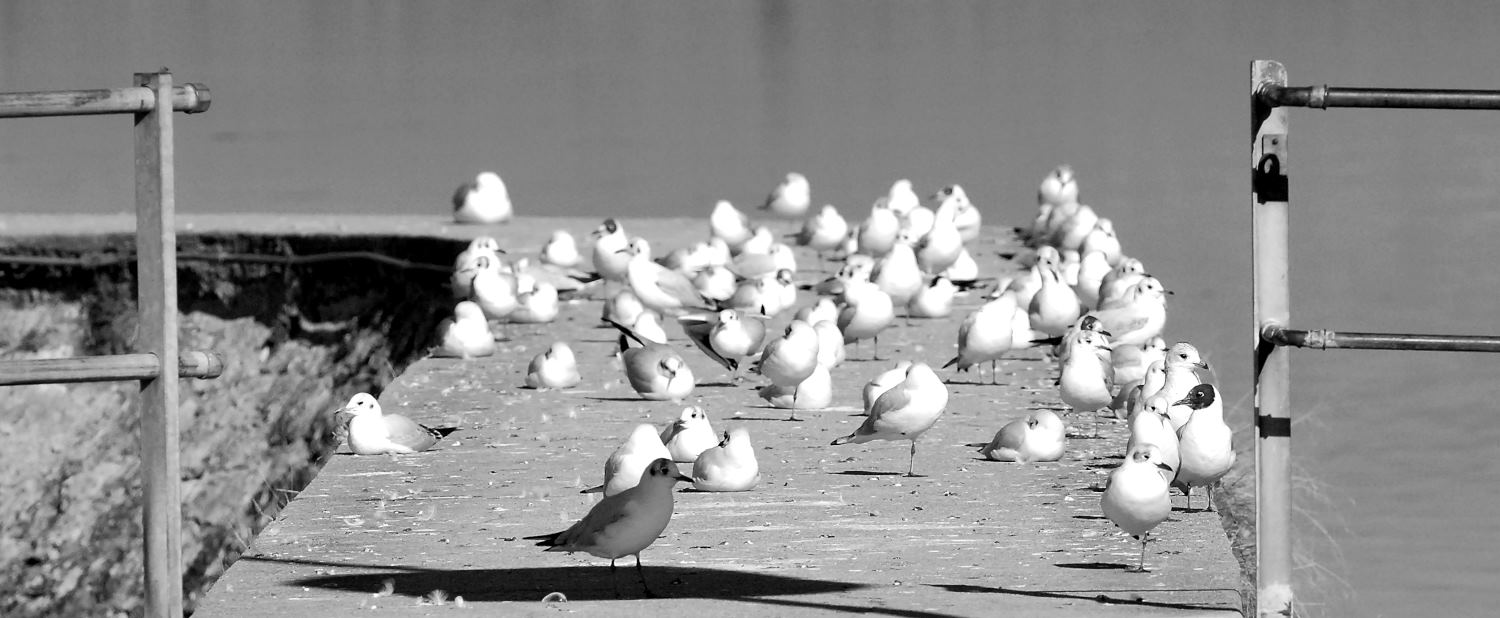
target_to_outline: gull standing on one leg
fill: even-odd
[[[914,362],[908,370],[904,380],[878,397],[863,424],[851,434],[834,440],[831,445],[868,442],[874,440],[909,440],[911,444],[908,477],[914,476],[914,460],[917,439],[935,424],[946,408],[949,396],[947,387],[926,363]]]

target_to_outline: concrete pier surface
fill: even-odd
[[[899,320],[880,337],[878,361],[869,342],[847,346],[849,360],[835,368],[832,408],[792,411],[768,407],[755,393],[765,380],[752,375],[739,384],[669,324],[667,330],[699,382],[684,404],[644,401],[630,388],[615,357],[616,332],[600,325],[601,302],[587,296],[567,302],[555,324],[504,324],[499,353],[480,359],[425,358],[413,364],[378,396],[385,410],[434,426],[458,428],[430,452],[398,456],[337,455],[228,570],[199,605],[196,616],[262,616],[431,615],[462,610],[494,615],[826,615],[864,613],[902,617],[1231,615],[1240,612],[1240,573],[1217,512],[1203,511],[1201,495],[1190,512],[1175,491],[1173,514],[1151,536],[1144,573],[1133,572],[1140,546],[1103,517],[1099,501],[1107,473],[1123,459],[1125,422],[1099,417],[1096,439],[1088,416],[1068,413],[1069,441],[1064,461],[1044,464],[992,463],[976,452],[1002,425],[1040,407],[1065,411],[1054,386],[1055,364],[1041,349],[1011,353],[1000,364],[997,386],[975,374],[938,369],[951,394],[946,413],[918,442],[914,478],[905,477],[908,442],[829,446],[862,423],[860,391],[866,382],[901,359],[921,360],[937,368],[954,355],[958,323],[983,300],[977,292],[960,298],[951,318]],[[645,578],[660,598],[645,598],[631,558],[618,561],[618,599],[608,561],[583,554],[549,553],[520,538],[564,529],[586,513],[599,496],[578,491],[602,482],[603,461],[639,422],[665,427],[687,404],[703,407],[717,431],[748,428],[761,469],[761,483],[744,493],[703,493],[679,484],[674,517],[661,538],[642,552]],[[553,228],[570,229],[584,251],[596,220],[531,218],[500,226],[457,226],[428,217],[288,217],[182,216],[182,231],[364,235],[496,236],[513,258],[534,256]],[[522,386],[528,361],[555,340],[568,341],[577,355],[584,382],[574,389],[539,391]],[[624,220],[626,232],[648,238],[661,253],[707,236],[704,220]],[[988,228],[970,248],[987,278],[1014,275],[1020,267],[1003,256],[1020,250],[1008,229]],[[814,282],[828,276],[811,253],[799,249],[799,282]],[[7,217],[5,234],[32,234],[25,218]],[[804,289],[799,306],[815,299]],[[791,317],[774,321],[773,333]]]

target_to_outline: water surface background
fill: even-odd
[[[132,73],[170,67],[178,81],[204,82],[214,94],[210,113],[177,117],[177,183],[179,212],[446,213],[453,188],[482,169],[505,177],[521,212],[623,218],[705,214],[717,198],[755,206],[787,170],[809,176],[815,199],[859,218],[895,178],[908,177],[923,194],[959,182],[982,208],[987,223],[1017,225],[1031,221],[1036,184],[1058,162],[1077,167],[1085,201],[1113,219],[1127,249],[1173,290],[1168,336],[1193,341],[1215,361],[1237,426],[1249,423],[1249,63],[1259,57],[1283,61],[1294,84],[1500,89],[1500,12],[1482,2],[1331,3],[1123,2],[426,2],[416,3],[157,1],[103,3],[0,1],[0,92],[129,86]],[[1331,615],[1479,615],[1491,610],[1500,573],[1500,453],[1496,406],[1500,358],[1466,354],[1297,351],[1293,354],[1300,596],[1306,610]],[[1294,326],[1343,330],[1493,334],[1500,287],[1500,112],[1293,110],[1290,141]],[[116,213],[132,208],[132,147],[128,119],[100,117],[0,121],[0,212]]]

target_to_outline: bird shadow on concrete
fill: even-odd
[[[969,593],[987,593],[1075,601],[1090,601],[1104,605],[1123,605],[1166,609],[1200,611],[1221,611],[1238,615],[1240,609],[1228,599],[1228,594],[1237,592],[1229,590],[1196,590],[1181,591],[1190,593],[1219,592],[1226,593],[1224,603],[1204,602],[1177,602],[1147,599],[1144,595],[1158,596],[1174,593],[1169,590],[1104,590],[1022,590],[999,587],[989,587],[960,584],[930,584],[950,592]],[[1133,568],[1126,565],[1113,563],[1080,563],[1073,565],[1058,564],[1059,567],[1093,569],[1126,569]]]
[[[417,601],[440,589],[450,599],[462,596],[466,602],[541,602],[549,593],[560,592],[570,601],[636,600],[646,597],[631,559],[621,559],[616,574],[620,597],[615,595],[615,584],[608,565],[504,568],[433,569],[404,565],[392,566],[259,557],[251,557],[244,560],[339,568],[369,572],[313,576],[288,580],[283,585],[352,592],[367,595],[383,591]],[[758,572],[647,564],[644,569],[648,584],[660,598],[731,600],[847,611],[857,610],[911,618],[939,618],[945,615],[937,613],[763,598],[852,592],[869,586],[865,584],[794,577]]]

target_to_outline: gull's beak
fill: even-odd
[[[1164,463],[1157,463],[1156,466],[1160,469],[1171,472],[1173,471],[1173,468],[1169,465],[1163,462]]]
[[[673,475],[673,478],[678,481],[693,482],[693,479],[678,472],[677,474]]]
[[[1100,330],[1098,332],[1108,337],[1112,337],[1113,336],[1111,332]]]
[[[1171,404],[1175,406],[1178,405],[1185,405],[1189,403],[1190,399],[1184,398]]]

